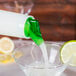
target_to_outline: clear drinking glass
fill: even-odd
[[[15,41],[15,46],[16,44],[15,50],[13,54],[13,58],[14,57],[16,62],[24,72],[26,76],[66,76],[62,74],[64,73],[62,72],[66,69],[66,65],[62,64],[60,58],[60,53],[59,55],[60,51],[59,51],[61,46],[59,45],[61,44],[58,44],[50,42],[45,42],[47,49],[49,61],[49,65],[47,65],[47,68],[45,65],[42,53],[40,48],[32,42],[30,41]],[[18,52],[22,54],[20,56],[14,55]]]
[[[31,10],[33,6],[33,0],[0,0],[0,10],[5,10],[14,12],[26,14],[24,13],[30,13]]]

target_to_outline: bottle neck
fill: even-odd
[[[25,24],[24,31],[25,36],[29,37],[38,45],[42,44],[44,41],[41,34],[39,25],[38,21],[34,19],[31,17],[30,17],[26,20]]]

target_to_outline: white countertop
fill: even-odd
[[[0,76],[25,76],[23,72],[16,63],[12,63],[14,64],[10,64],[0,65]]]

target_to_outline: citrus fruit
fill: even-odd
[[[76,66],[76,40],[72,40],[70,41],[69,41],[65,43],[64,44],[61,48],[61,54],[60,52],[61,59],[63,63],[67,63],[72,66]]]
[[[4,54],[8,53],[11,53],[14,49],[14,45],[13,41],[9,38],[8,37],[4,37],[0,39],[0,53],[6,53]]]

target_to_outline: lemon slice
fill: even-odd
[[[0,55],[0,63],[5,63],[3,64],[9,63],[13,63],[14,61],[14,59],[11,54],[9,55]]]
[[[13,41],[9,38],[8,37],[4,37],[0,39],[0,52],[7,54],[7,53],[11,53],[14,49],[14,45]]]
[[[61,54],[60,52],[62,62],[65,63],[67,63],[72,66],[76,66],[76,40],[72,40],[70,41],[69,41],[65,43],[64,44],[61,49]]]
[[[14,57],[13,59],[12,53],[8,54],[4,54],[0,53],[0,63],[3,64],[11,63],[15,62]],[[14,56],[18,59],[19,58],[24,55],[22,54],[24,53],[17,51],[19,52],[15,52]]]

